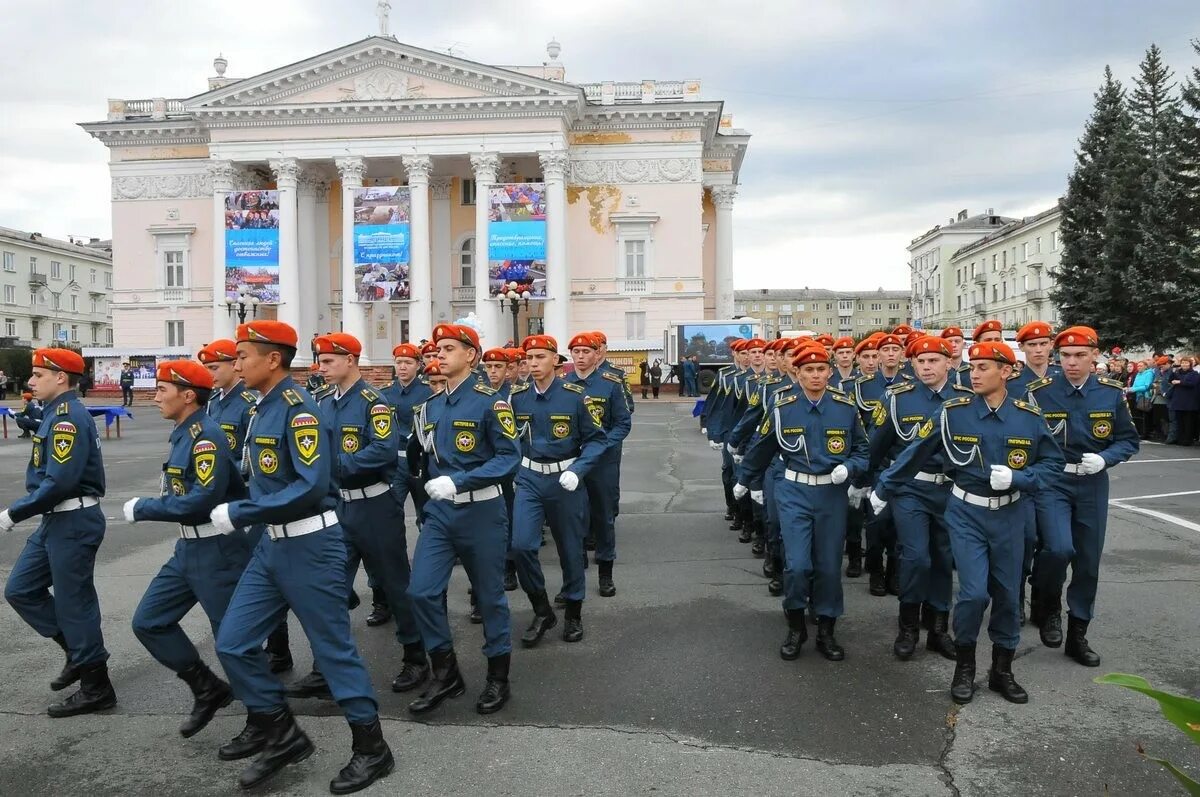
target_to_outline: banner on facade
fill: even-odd
[[[355,189],[353,232],[356,301],[396,301],[409,300],[411,292],[409,277],[411,196],[409,187],[393,186],[375,186]]]
[[[492,295],[500,294],[502,286],[515,282],[519,293],[528,291],[533,299],[546,299],[546,244],[547,236],[545,183],[511,183],[490,186],[488,190],[489,215],[487,256],[489,260],[489,287]]]
[[[236,299],[241,292],[256,298],[262,303],[277,304],[279,300],[279,225],[278,190],[257,190],[230,193],[225,198],[225,293],[228,298]]]

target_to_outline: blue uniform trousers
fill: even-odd
[[[733,509],[736,505],[736,501],[732,496],[732,489],[736,482],[736,467],[730,454],[724,444],[722,444],[721,451],[721,479],[726,497],[727,508]]]
[[[351,632],[344,575],[348,552],[342,528],[336,525],[304,536],[273,540],[263,533],[235,590],[217,635],[217,652],[236,695],[250,711],[264,713],[287,706],[283,685],[270,673],[262,646],[269,634],[283,621],[290,607],[310,640],[315,667],[324,675],[334,698],[351,724],[368,724],[377,717],[377,702],[370,678]]]
[[[1037,552],[1042,546],[1040,538],[1041,534],[1037,517],[1036,499],[1022,502],[1025,506],[1024,526],[1025,536],[1025,543],[1023,555],[1023,566],[1022,571],[1023,577],[1029,577],[1032,571]]]
[[[416,643],[420,638],[408,593],[411,569],[408,557],[403,508],[390,491],[374,497],[340,503],[337,510],[349,551],[348,558],[357,564],[349,574],[351,583],[360,557],[373,581],[372,585],[383,589],[395,621],[397,641],[402,645]]]
[[[1045,543],[1038,555],[1035,577],[1039,593],[1054,596],[1060,595],[1066,578],[1067,562],[1071,564],[1071,580],[1067,592],[1067,605],[1071,616],[1089,622],[1093,617],[1100,562],[1106,534],[1109,487],[1108,473],[1103,472],[1092,475],[1064,475],[1057,478],[1050,488],[1037,494],[1038,527],[1050,533],[1044,535]]]
[[[581,601],[585,598],[585,577],[583,567],[583,540],[587,526],[589,497],[583,483],[573,492],[565,491],[558,482],[560,473],[541,474],[522,467],[517,478],[512,547],[511,553],[516,564],[518,579],[523,590],[531,594],[546,591],[545,578],[538,558],[543,520],[548,522],[555,542],[563,575],[562,594],[566,600]]]
[[[845,517],[848,506],[846,484],[810,486],[782,479],[776,484],[775,501],[780,514],[784,561],[783,581],[784,591],[783,608],[803,610],[811,602],[818,617],[838,618],[843,612],[843,597],[840,569],[845,531]]]
[[[1018,605],[1024,546],[1024,510],[1021,504],[1027,497],[995,510],[968,504],[952,496],[947,503],[945,519],[959,582],[959,590],[953,613],[954,638],[957,645],[976,645],[984,613],[992,603],[988,632],[993,644],[1014,650],[1019,642],[1020,631]]]
[[[215,638],[233,593],[250,557],[250,547],[244,533],[236,531],[231,534],[203,538],[178,540],[173,554],[150,583],[133,616],[132,627],[138,639],[157,661],[177,673],[200,661],[199,652],[178,624],[198,602],[210,622]]]
[[[457,555],[468,575],[482,620],[485,640],[482,652],[489,658],[512,651],[509,606],[503,585],[507,539],[507,519],[503,501],[498,498],[458,505],[445,501],[428,501],[425,506],[421,533],[414,553],[409,595],[425,649],[431,653],[449,649],[453,642],[444,599]]]
[[[589,512],[588,533],[595,541],[594,560],[599,561],[614,561],[616,557],[615,536],[615,512],[619,497],[618,487],[619,479],[619,459],[609,452],[589,472],[581,481],[586,485],[589,501]]]
[[[511,477],[501,483],[502,495],[505,501],[508,527],[507,541],[508,543],[508,551],[506,557],[508,561],[515,561],[514,553],[512,548],[514,515],[515,487],[515,477]],[[539,531],[539,545],[540,543],[540,529]]]
[[[104,536],[105,518],[99,505],[75,510],[43,515],[37,530],[31,534],[11,570],[5,589],[5,598],[22,619],[41,635],[50,638],[62,632],[67,645],[70,661],[78,666],[106,661],[109,655],[104,646],[98,598],[94,583],[94,566],[96,554]]]
[[[764,502],[763,507],[766,518],[766,537],[768,550],[772,552],[779,552],[781,547],[780,514],[775,499],[778,481],[782,478],[784,467],[782,461],[776,456],[768,466],[764,473],[762,484]]]
[[[875,572],[882,568],[885,555],[890,556],[894,554],[897,533],[892,511],[886,508],[883,512],[877,515],[871,511],[865,511],[866,560],[869,572]]]
[[[950,484],[937,485],[918,481],[914,486],[899,490],[893,499],[893,519],[897,532],[897,554],[899,565],[900,602],[915,604],[927,603],[938,611],[949,611],[952,588],[952,556],[948,533],[943,520],[950,491]]]

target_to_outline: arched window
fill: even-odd
[[[459,284],[463,287],[469,287],[474,286],[475,268],[475,236],[472,235],[464,239],[459,249],[458,254],[460,273],[460,280]]]

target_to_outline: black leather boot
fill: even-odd
[[[896,657],[901,660],[909,660],[914,654],[919,641],[920,627],[920,605],[913,603],[900,603],[898,623],[899,633],[894,643],[893,650]]]
[[[598,561],[599,573],[598,584],[599,582],[598,592],[601,597],[614,597],[617,591],[615,587],[612,574],[613,568],[613,561]]]
[[[63,635],[61,632],[52,638],[62,649],[66,657],[62,670],[50,683],[51,691],[60,691],[80,680],[80,671],[78,667],[71,663],[69,651]]]
[[[836,619],[829,617],[818,617],[817,621],[818,627],[816,646],[817,650],[829,661],[842,661],[845,657],[845,652],[835,638],[835,631]]]
[[[177,674],[191,689],[194,696],[194,703],[190,715],[181,725],[179,731],[184,738],[189,738],[204,728],[211,720],[218,710],[232,703],[233,694],[229,684],[216,676],[203,662],[198,661]]]
[[[1036,603],[1035,620],[1039,628],[1039,635],[1044,647],[1057,648],[1064,644],[1061,613],[1061,596],[1055,596],[1039,595]]]
[[[515,562],[511,560],[506,560],[505,566],[504,585],[504,590],[509,592],[517,590],[519,586]]]
[[[849,578],[859,578],[863,573],[863,555],[861,543],[855,542],[848,542],[846,545],[847,561],[848,559],[845,575]]]
[[[476,713],[487,715],[499,711],[508,701],[510,696],[509,679],[509,674],[511,654],[506,653],[488,658],[488,672],[485,686],[476,703]]]
[[[534,617],[521,638],[522,645],[527,648],[535,647],[546,632],[557,625],[557,617],[550,603],[546,593],[542,592],[528,594],[534,611]]]
[[[562,639],[566,642],[570,643],[579,642],[583,637],[583,628],[581,618],[582,601],[567,601],[564,614],[564,626],[562,634]]]
[[[289,637],[287,621],[285,619],[268,637],[265,648],[268,656],[269,669],[273,673],[277,674],[293,669],[293,661],[289,645]]]
[[[976,674],[976,645],[957,645],[955,649],[956,655],[956,665],[950,689],[952,700],[959,705],[968,704],[973,698],[975,688],[974,681]]]
[[[764,577],[769,579],[773,578],[777,575],[776,564],[775,560],[776,556],[775,552],[771,549],[774,547],[768,544],[762,568],[762,573]]]
[[[1099,655],[1090,648],[1086,635],[1090,622],[1079,619],[1068,614],[1068,628],[1064,653],[1082,665],[1090,667],[1098,667],[1101,660]]]
[[[724,517],[724,521],[730,521],[734,520],[735,516],[735,511],[733,507],[727,504],[727,508]]]
[[[873,570],[869,573],[869,594],[878,597],[882,597],[887,595],[887,587],[884,573],[881,568],[879,571]]]
[[[218,756],[221,760],[228,761],[243,759],[256,754],[262,750],[266,743],[266,736],[265,727],[256,721],[253,714],[248,714],[246,723],[242,731],[229,742],[218,749]]]
[[[116,705],[116,695],[108,676],[107,666],[104,662],[80,666],[80,688],[61,702],[48,707],[48,716],[55,718],[62,718],[95,712],[111,708]]]
[[[285,688],[285,692],[288,697],[295,698],[316,698],[326,700],[332,700],[332,695],[327,682],[322,673],[316,669],[314,664],[314,669],[307,675],[300,679],[289,684]]]
[[[743,531],[744,523],[740,513],[740,509],[735,508],[734,513],[734,517],[729,527],[730,531]]]
[[[748,514],[743,520],[738,538],[739,543],[747,544],[752,542],[755,534],[755,522],[752,516]]]
[[[330,783],[330,792],[337,795],[353,793],[363,789],[392,772],[395,764],[393,754],[383,736],[380,722],[378,718],[367,724],[349,723],[352,734],[352,757],[348,763]]]
[[[553,602],[555,606],[564,606],[567,604],[567,600],[561,591],[555,595]]]
[[[469,620],[472,624],[482,624],[482,617],[473,588],[469,590],[470,609]]]
[[[1011,667],[1015,651],[993,645],[992,652],[992,664],[989,674],[988,685],[990,689],[999,693],[1008,701],[1019,704],[1027,703],[1029,699],[1027,692],[1015,681]]]
[[[956,660],[956,651],[949,630],[949,612],[933,611],[932,626],[927,632],[926,645],[927,650],[939,653],[948,660]]]
[[[265,743],[258,757],[239,775],[239,786],[243,789],[250,789],[262,783],[290,764],[299,762],[311,755],[315,748],[311,741],[298,725],[287,706],[270,712],[249,714],[248,721],[257,725],[264,733]]]
[[[432,664],[433,675],[432,680],[421,695],[408,706],[409,713],[418,715],[427,713],[435,709],[446,699],[461,696],[465,690],[465,684],[458,667],[454,652],[452,648],[442,651],[435,651],[428,654]]]
[[[751,544],[751,553],[756,557],[765,557],[765,539],[756,533]]]
[[[596,547],[595,537],[589,534],[584,537],[584,551],[594,551]]]
[[[899,584],[899,570],[897,557],[892,556],[888,556],[886,561],[885,572],[886,593],[897,597],[900,593]]]
[[[401,671],[393,680],[391,686],[392,691],[399,693],[410,691],[421,685],[429,677],[430,669],[422,643],[418,642],[405,644]]]
[[[768,593],[770,596],[777,597],[783,594],[783,586],[781,578],[777,575],[768,580]]]
[[[372,589],[372,610],[366,619],[367,626],[375,627],[385,624],[391,619],[392,615],[390,607],[388,603],[386,594],[382,588],[377,587]]]
[[[802,646],[808,637],[804,609],[784,609],[788,627],[787,635],[779,650],[781,658],[785,660],[796,660],[800,655]]]

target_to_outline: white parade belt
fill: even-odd
[[[384,494],[390,490],[390,486],[381,482],[363,488],[341,489],[340,492],[342,500],[346,502],[350,502],[375,497]]]
[[[267,525],[267,533],[272,540],[276,540],[307,535],[337,524],[339,520],[333,509],[317,515],[284,524],[272,525]]]
[[[99,499],[89,496],[87,497],[77,497],[64,500],[47,511],[46,514],[70,511],[91,507],[99,504]]]
[[[790,481],[811,486],[817,486],[833,484],[832,477],[830,474],[819,475],[802,473],[787,469],[784,474],[785,478]]]
[[[212,523],[206,523],[198,526],[179,525],[179,534],[181,539],[198,539],[222,535]]]
[[[1088,475],[1081,462],[1076,464],[1068,463],[1064,464],[1064,472],[1069,474],[1078,475]]]
[[[521,462],[522,466],[528,469],[541,474],[547,474],[560,473],[566,470],[578,459],[574,457],[557,462],[545,463],[536,462],[527,457],[523,457]]]
[[[953,495],[968,504],[983,507],[994,511],[1013,503],[1021,497],[1020,491],[1016,491],[1000,496],[981,496],[967,492],[954,484],[951,491]]]
[[[493,485],[477,490],[457,493],[453,498],[453,504],[458,505],[467,504],[489,500],[500,497],[502,493],[501,489],[499,485]]]
[[[928,482],[939,485],[944,483],[949,480],[944,473],[919,472],[912,478],[917,481]]]

